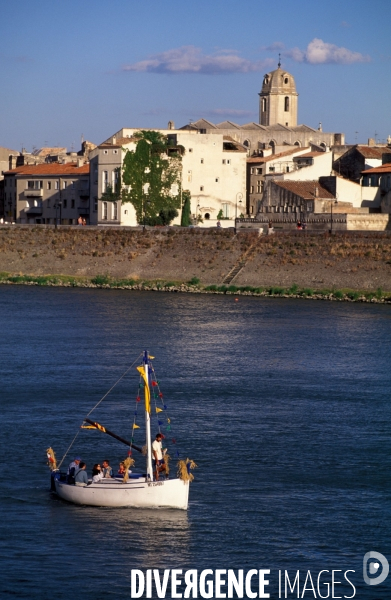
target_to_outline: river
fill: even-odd
[[[244,569],[270,569],[268,592],[278,599],[278,570],[287,571],[293,579],[298,569],[303,582],[309,569],[315,580],[320,570],[356,571],[350,574],[358,599],[391,598],[391,576],[379,586],[368,586],[363,582],[362,563],[365,552],[376,551],[391,559],[390,490],[391,452],[391,306],[268,298],[12,286],[0,286],[1,418],[0,422],[1,598],[98,600],[102,598],[130,598],[130,569]],[[51,445],[61,459],[86,415],[145,347],[151,352],[164,397],[170,411],[172,428],[168,437],[169,449],[173,437],[181,454],[197,461],[188,511],[111,509],[72,506],[50,496],[46,449]],[[93,417],[126,438],[131,430],[138,377],[133,369],[94,412]],[[126,455],[126,448],[98,431],[82,430],[64,462],[65,466],[78,453],[87,461],[89,473],[93,463],[109,458],[114,469]],[[353,594],[351,585],[336,585],[335,597]],[[142,441],[142,428],[135,435],[135,442]],[[316,597],[307,591],[303,598]],[[328,589],[323,582],[323,598]]]

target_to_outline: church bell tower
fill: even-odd
[[[277,69],[266,74],[263,80],[262,90],[259,94],[260,98],[259,119],[259,123],[266,126],[280,124],[289,127],[297,126],[297,118],[298,96],[296,89],[295,81],[292,75],[281,68],[281,62],[279,61]]]

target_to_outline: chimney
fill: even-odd
[[[112,140],[112,144],[115,145],[116,143],[116,136],[113,136]]]
[[[319,196],[319,190],[318,186],[315,186],[315,189],[314,194],[315,198],[318,198]]]
[[[171,130],[175,129],[175,125],[174,121],[170,120],[168,123],[168,129]]]
[[[80,157],[77,160],[77,166],[78,168],[82,167],[84,163],[84,159]]]

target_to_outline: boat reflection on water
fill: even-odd
[[[112,508],[80,507],[59,501],[55,503],[63,511],[65,505],[67,513],[66,519],[71,537],[76,538],[82,536],[88,540],[88,544],[91,549],[98,549],[104,547],[108,559],[111,553],[110,561],[116,560],[118,548],[121,548],[122,557],[127,548],[131,558],[128,575],[123,575],[130,578],[130,568],[173,568],[173,565],[183,564],[189,561],[190,553],[190,541],[191,537],[189,520],[187,512],[173,509],[146,509]],[[108,544],[108,539],[112,539],[112,544]]]

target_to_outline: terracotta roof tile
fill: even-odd
[[[275,160],[277,160],[284,157],[306,149],[306,148],[295,147],[294,149],[292,148],[286,151],[264,157],[252,157],[248,159],[247,158],[247,163],[263,163]]]
[[[5,174],[26,175],[78,175],[89,174],[90,170],[90,166],[88,163],[78,168],[76,163],[58,164],[60,163],[43,163],[45,164],[33,165],[25,165],[5,172]]]
[[[357,145],[357,149],[360,154],[366,158],[377,158],[381,160],[384,153],[390,153],[391,151],[385,147],[379,147],[363,146]]]
[[[295,158],[306,158],[315,157],[326,154],[326,152],[320,151],[314,151],[312,152],[308,152],[303,154]]]
[[[317,197],[323,199],[331,199],[335,197],[316,180],[310,181],[311,180],[305,181],[273,180],[272,183],[289,191],[307,200],[313,199]],[[316,187],[318,191],[318,195],[316,196]]]
[[[391,163],[387,163],[380,166],[369,169],[362,171],[362,174],[374,174],[391,173]]]

